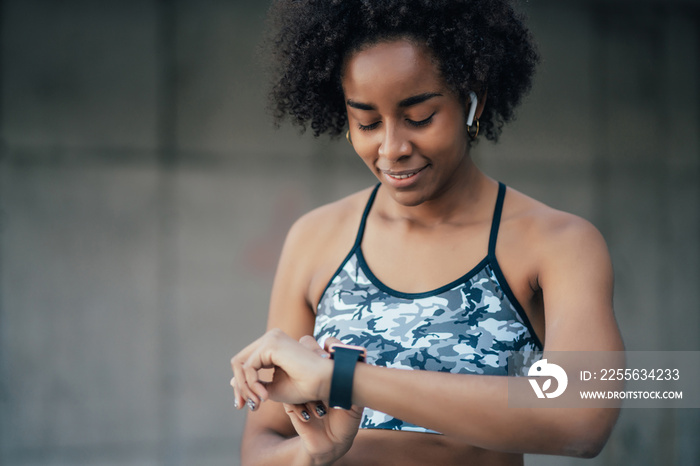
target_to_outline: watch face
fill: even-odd
[[[358,359],[362,361],[366,360],[366,349],[362,347],[358,346],[339,343],[335,343],[337,344],[332,344],[329,348],[329,352],[332,358],[335,352],[336,348],[342,348],[352,350],[358,352]]]

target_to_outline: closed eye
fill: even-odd
[[[377,128],[380,122],[378,120],[377,122],[367,125],[363,125],[359,123],[358,124],[358,128],[363,131],[370,131]]]
[[[414,121],[409,119],[406,120],[410,125],[416,127],[420,127],[425,126],[431,123],[432,119],[435,114],[435,111],[434,113],[430,115],[430,116],[423,120],[418,121]]]

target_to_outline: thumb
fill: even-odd
[[[328,337],[325,342],[324,344],[324,348],[327,352],[332,345],[337,344],[342,344],[342,341],[334,337]]]

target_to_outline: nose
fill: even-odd
[[[382,140],[378,150],[379,156],[394,162],[410,155],[412,151],[412,147],[410,141],[397,125],[390,122],[387,122],[384,127],[384,131],[381,132]]]

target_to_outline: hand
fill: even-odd
[[[329,354],[310,336],[304,336],[297,342],[279,330],[272,330],[231,359],[234,374],[241,374],[231,379],[237,408],[243,408],[245,399],[249,407],[254,410],[266,399],[281,401],[301,441],[306,454],[317,464],[329,464],[343,456],[350,448],[358,431],[363,408],[353,405],[351,410],[331,409],[319,398],[328,399],[332,363],[327,374],[317,366],[330,365]],[[273,381],[266,383],[259,380],[257,369],[275,367]],[[302,378],[312,379],[315,372],[321,373],[321,379],[325,378],[325,382],[316,382],[320,386],[314,391],[314,382]],[[326,346],[341,341],[329,337]],[[323,393],[312,402],[311,393]]]
[[[363,408],[353,405],[352,409],[346,410],[329,408],[322,401],[293,405],[287,404],[283,405],[298,435],[307,454],[318,464],[330,464],[341,457],[350,449],[357,434],[362,415]]]
[[[234,374],[231,384],[234,388],[235,404],[240,410],[246,403],[253,410],[267,399],[292,404],[301,404],[317,400],[328,400],[331,376],[333,364],[330,360],[321,356],[317,351],[324,353],[311,336],[305,336],[299,341],[294,340],[279,329],[273,329],[245,348],[231,359],[231,363]],[[272,382],[263,382],[259,376],[259,369],[275,368]]]
[[[341,457],[349,450],[357,434],[362,415],[363,407],[353,406],[351,410],[331,409],[320,400],[303,404],[284,404],[284,408],[301,440],[306,453],[318,463],[329,464]],[[317,342],[311,338],[301,338],[300,343],[310,349],[323,358],[329,358],[330,354],[319,346]],[[341,341],[331,337],[326,344],[326,349],[330,345]]]

